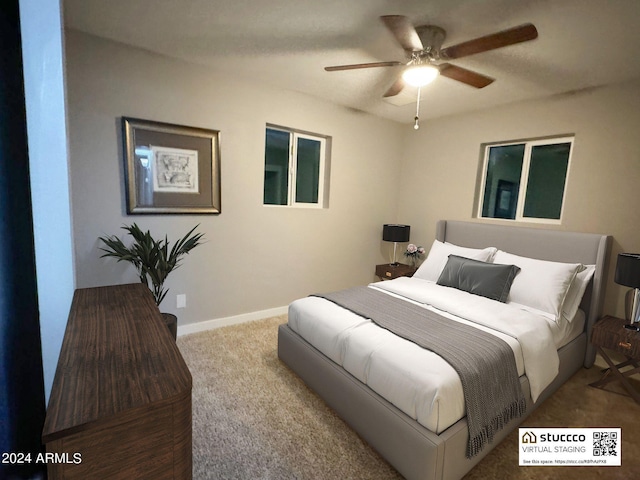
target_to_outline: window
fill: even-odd
[[[279,127],[273,127],[267,126],[266,131],[264,185],[264,205],[279,205],[321,207],[325,207],[325,173],[327,169],[327,137],[292,130]]]
[[[496,218],[545,223],[560,223],[573,137],[485,145],[482,175],[479,192],[482,192],[479,203],[478,216],[485,218]]]

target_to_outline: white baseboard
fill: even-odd
[[[265,310],[216,319],[178,326],[177,333],[178,336],[205,331],[227,326],[268,318],[281,315],[287,314],[288,310],[288,306],[284,306]]]

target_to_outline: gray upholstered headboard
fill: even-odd
[[[594,276],[580,306],[586,313],[586,331],[589,339],[593,324],[602,314],[604,296],[605,276],[607,269],[608,254],[611,242],[611,236],[595,234],[541,229],[470,222],[439,220],[436,227],[436,239],[462,246],[481,248],[492,246],[513,254],[544,260],[571,263],[596,264]],[[590,367],[595,360],[595,351],[588,342],[585,358],[585,366]]]

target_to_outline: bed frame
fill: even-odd
[[[483,223],[440,220],[437,224],[436,238],[441,241],[474,248],[494,247],[518,255],[553,261],[596,265],[594,276],[582,300],[581,307],[586,313],[585,331],[575,339],[560,349],[560,372],[554,381],[543,392],[535,404],[531,400],[528,379],[523,375],[520,380],[528,402],[527,415],[513,421],[497,434],[493,443],[471,459],[466,459],[465,452],[468,436],[466,416],[438,435],[430,431],[405,414],[321,353],[284,324],[278,328],[278,356],[315,391],[363,438],[406,478],[412,480],[460,479],[512,431],[537,407],[582,367],[591,367],[595,359],[595,351],[588,341],[593,323],[601,316],[607,263],[611,237],[603,235],[497,225]]]

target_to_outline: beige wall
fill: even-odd
[[[284,306],[299,296],[373,281],[374,264],[386,261],[381,238],[382,223],[394,221],[403,126],[342,108],[303,95],[217,74],[213,70],[183,63],[76,32],[66,32],[71,181],[77,288],[138,281],[132,266],[99,257],[97,236],[122,232],[119,227],[134,221],[154,234],[176,239],[198,222],[208,242],[194,250],[167,282],[171,290],[161,310],[179,314],[180,325]],[[222,214],[218,216],[125,216],[119,119],[121,115],[221,130]],[[265,123],[287,126],[333,137],[332,148],[329,209],[291,209],[262,206]],[[187,309],[175,310],[176,294],[187,294]]]
[[[585,91],[458,116],[423,122],[419,131],[408,133],[405,138],[406,148],[403,160],[397,221],[412,224],[412,241],[430,246],[435,234],[435,223],[439,219],[473,220],[473,207],[481,143],[565,134],[576,134],[568,181],[562,225],[548,228],[608,234],[614,237],[604,312],[623,316],[623,295],[627,289],[612,282],[616,256],[620,252],[640,252],[640,82],[636,82]],[[424,99],[423,106],[428,109],[428,99]]]
[[[312,292],[340,288],[373,280],[372,266],[387,260],[388,246],[380,241],[381,224],[394,221],[412,224],[411,242],[428,246],[433,241],[437,219],[472,220],[481,143],[564,134],[576,134],[562,226],[544,227],[610,234],[614,239],[604,311],[622,316],[624,288],[612,282],[616,253],[640,251],[639,223],[640,147],[640,82],[634,82],[424,122],[419,130],[344,109],[303,95],[227,77],[216,72],[74,32],[67,32],[67,63],[72,196],[77,287],[137,281],[132,268],[99,258],[97,236],[119,232],[120,225],[135,221],[154,232],[176,238],[198,222],[209,241],[194,251],[168,281],[171,291],[161,310],[178,313],[184,324],[283,306],[293,299]],[[218,216],[125,216],[119,126],[120,115],[221,130],[222,156],[222,214]],[[285,209],[262,206],[264,131],[266,122],[333,136],[330,208],[325,210]],[[187,293],[187,309],[175,310],[175,294]]]

